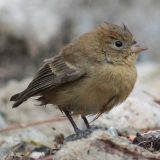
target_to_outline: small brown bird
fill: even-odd
[[[85,116],[92,114],[97,114],[97,118],[103,113],[110,110],[115,106],[124,101],[133,89],[137,76],[135,64],[140,52],[147,49],[137,45],[131,33],[125,25],[122,27],[108,23],[104,23],[103,25],[83,35],[78,39],[67,45],[61,50],[59,54],[49,59],[45,60],[44,65],[39,70],[31,82],[25,90],[11,97],[11,101],[15,101],[12,108],[18,107],[22,103],[31,97],[36,96],[40,96],[37,100],[41,102],[41,105],[53,104],[58,106],[59,109],[66,114],[72,125],[76,133],[80,131],[71,116],[71,114],[78,115],[80,114],[86,125],[89,129],[89,124]]]

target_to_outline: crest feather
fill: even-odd
[[[132,36],[132,34],[126,25],[123,23],[123,27],[124,31],[130,33]]]

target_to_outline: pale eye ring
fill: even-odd
[[[119,40],[116,40],[114,43],[114,44],[117,48],[121,48],[123,46],[123,42]]]

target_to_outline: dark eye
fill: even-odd
[[[115,41],[115,46],[119,48],[123,46],[123,44],[120,40],[116,40],[118,41]]]

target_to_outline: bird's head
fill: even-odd
[[[121,28],[120,26],[108,23],[104,23],[102,26],[98,27],[96,31],[98,34],[99,40],[101,43],[101,47],[105,56],[105,60],[109,63],[116,64],[126,64],[130,65],[135,64],[135,63],[140,52],[145,50],[148,48],[144,48],[138,45],[129,29],[124,25]]]

